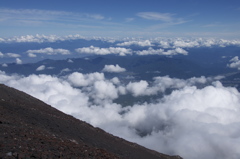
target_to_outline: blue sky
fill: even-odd
[[[153,0],[143,1],[123,0],[119,1],[115,0],[90,0],[86,1],[72,0],[43,0],[39,1],[25,0],[18,1],[14,0],[4,0],[0,2],[0,37],[7,37],[32,34],[30,35],[41,34],[49,35],[51,34],[60,35],[79,34],[85,36],[95,36],[126,37],[130,36],[141,37],[154,37],[158,36],[171,37],[181,36],[206,37],[237,38],[240,36],[240,0]]]

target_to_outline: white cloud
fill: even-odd
[[[173,42],[173,45],[176,47],[190,48],[195,47],[199,47],[200,46],[199,42],[195,41],[187,41],[181,40],[177,40]]]
[[[88,38],[84,37],[78,34],[74,35],[61,36],[53,35],[43,35],[37,34],[35,35],[18,36],[17,36],[10,38],[2,38],[2,40],[0,42],[10,43],[14,42],[21,43],[34,42],[36,43],[51,42],[64,41],[69,40],[86,39],[86,40],[90,38]],[[105,38],[101,40],[106,40],[106,38]]]
[[[82,74],[75,72],[66,77],[59,78],[47,75],[31,75],[26,77],[14,75],[7,75],[0,70],[0,82],[15,88],[22,90],[62,111],[103,129],[113,134],[161,152],[173,155],[179,155],[186,159],[200,159],[204,158],[219,159],[231,158],[236,159],[240,158],[240,137],[239,133],[240,127],[240,94],[237,89],[230,87],[225,87],[219,82],[214,82],[202,88],[198,88],[195,84],[212,82],[213,79],[202,77],[198,78],[194,77],[186,80],[167,77],[156,77],[152,83],[148,83],[147,81],[131,82],[125,85],[117,78],[106,80],[103,73]],[[113,102],[120,94],[120,88],[126,93],[130,93],[136,96],[145,95],[157,92],[163,92],[167,89],[173,89],[173,91],[153,102],[138,103],[125,107]]]
[[[98,99],[105,100],[111,99],[112,100],[117,98],[118,96],[118,91],[116,87],[110,82],[109,81],[105,81],[101,80],[102,81],[96,81],[93,86],[93,92],[92,96],[94,100]]]
[[[45,70],[46,66],[45,68],[45,65],[43,65],[39,66],[36,70],[37,71],[41,71]]]
[[[32,53],[28,53],[28,56],[31,57],[36,57],[38,56]]]
[[[84,14],[86,17],[98,20],[101,20],[105,18],[105,17],[99,14]]]
[[[15,42],[19,43],[34,42],[40,43],[47,42],[52,42],[68,40],[80,39],[84,38],[82,36],[78,35],[79,34],[72,36],[74,35],[70,35],[65,37],[61,37],[54,35],[48,35],[50,36],[36,34],[34,37],[34,35],[30,35],[15,37],[6,39],[5,38],[3,42]]]
[[[54,49],[50,47],[47,47],[47,48],[36,50],[28,50],[27,52],[29,57],[33,57],[37,55],[34,54],[41,54],[54,55],[59,54],[63,55],[67,55],[71,54],[69,50],[63,49]]]
[[[19,54],[11,53],[6,53],[5,55],[8,57],[16,58],[21,57]]]
[[[1,51],[0,53],[0,56],[1,58],[5,56],[4,55]]]
[[[115,65],[105,65],[102,71],[105,72],[118,73],[123,72],[127,71],[125,70],[127,69],[120,67],[117,63],[115,67]]]
[[[91,46],[89,47],[85,47],[76,49],[76,52],[80,53],[93,54],[103,55],[112,54],[117,54],[121,56],[125,56],[126,54],[130,54],[132,53],[131,49],[129,49],[118,47],[116,47],[102,48]]]
[[[3,66],[1,67],[7,67],[9,66],[5,63],[1,65]]]
[[[136,15],[138,16],[145,19],[152,20],[158,20],[166,22],[172,21],[174,19],[172,18],[173,14],[167,13],[166,13],[150,12],[141,12]]]
[[[0,42],[5,43],[10,43],[15,42],[19,43],[28,42],[37,42],[35,43],[52,42],[62,41],[73,40],[81,39],[90,40],[99,40],[108,42],[112,43],[118,41],[125,41],[125,42],[117,44],[118,45],[127,46],[131,45],[146,46],[151,46],[155,44],[155,43],[159,43],[160,47],[165,49],[176,48],[184,48],[209,47],[216,46],[220,47],[233,46],[240,46],[240,40],[230,40],[214,38],[161,38],[157,38],[146,40],[142,40],[134,38],[128,38],[120,39],[114,38],[98,37],[94,37],[90,38],[84,37],[78,34],[74,35],[60,36],[52,35],[48,35],[50,36],[35,34],[37,35],[15,36],[17,37],[7,38],[2,38],[1,37]],[[110,48],[106,48],[104,49],[108,49]],[[177,21],[176,18],[175,21]]]
[[[233,68],[238,68],[236,69],[240,70],[240,61],[238,56],[236,56],[230,60],[231,63],[227,65],[228,67]]]
[[[144,40],[146,41],[129,41],[117,44],[117,46],[125,46],[136,45],[144,47],[147,46],[152,46],[151,42],[148,40]]]
[[[73,86],[77,87],[81,87],[85,86],[94,85],[92,84],[96,81],[100,81],[105,80],[105,77],[103,73],[99,73],[97,72],[89,74],[85,74],[85,75],[81,73],[77,72],[75,72],[73,73],[68,76],[68,80]]]
[[[4,53],[0,52],[0,56],[1,58],[5,57],[16,58],[21,57],[21,55],[14,53],[8,53],[2,54]]]
[[[0,9],[0,19],[2,19],[2,24],[3,22],[7,23],[8,22],[13,25],[14,23],[15,25],[22,24],[28,25],[30,24],[39,26],[43,26],[45,24],[53,24],[63,25],[67,22],[69,24],[74,24],[77,22],[83,22],[87,20],[90,21],[98,21],[106,18],[100,14],[80,13],[75,12],[57,11],[49,10],[29,9],[2,9],[4,8]]]
[[[73,63],[74,62],[70,59],[69,58],[67,62],[69,63]]]
[[[181,48],[175,48],[174,50],[170,50],[164,51],[164,49],[156,49],[156,50],[150,47],[148,50],[136,51],[136,54],[141,55],[170,55],[168,56],[180,54],[187,55],[188,53],[187,51]]]
[[[152,90],[148,88],[148,83],[145,81],[141,80],[140,82],[132,82],[134,83],[130,82],[126,87],[126,89],[134,95],[132,96],[136,96],[134,97],[139,96],[148,95],[152,95],[156,93],[156,91],[152,92],[154,91],[150,91]]]
[[[18,58],[16,58],[16,64],[22,64],[22,60]]]
[[[69,68],[65,68],[61,70],[60,74],[66,72],[70,72],[71,70]]]

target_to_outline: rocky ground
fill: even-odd
[[[4,85],[0,84],[0,158],[24,158],[28,159],[35,158],[73,158],[109,159],[121,158],[142,159],[180,159],[180,156],[168,156],[145,148],[134,143],[129,142],[109,134],[98,128],[96,128],[84,122],[74,118],[61,112],[37,99],[34,98],[24,93]]]

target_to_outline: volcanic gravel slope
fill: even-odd
[[[67,115],[33,97],[13,88],[0,84],[0,158],[77,158],[107,158],[111,159],[120,158],[143,159],[180,159],[180,156],[168,156],[145,148],[134,143],[129,142],[109,134],[102,130],[94,127],[69,115]]]

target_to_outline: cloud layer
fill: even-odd
[[[109,132],[157,151],[170,154],[176,154],[188,159],[200,159],[205,158],[220,159],[231,158],[236,159],[240,157],[240,153],[239,149],[240,143],[240,138],[239,134],[240,126],[240,121],[239,117],[240,113],[240,94],[235,88],[222,86],[220,82],[216,81],[212,78],[201,77],[197,78],[195,77],[185,80],[163,76],[155,77],[151,83],[143,80],[124,84],[116,77],[112,79],[106,79],[103,73],[98,73],[84,74],[77,72],[71,74],[63,77],[55,77],[48,75],[31,75],[26,77],[14,75],[7,75],[3,72],[0,72],[0,82],[24,91],[38,98],[62,111],[103,129]],[[130,95],[135,97],[139,97],[166,94],[151,102],[137,103],[125,107],[112,101],[123,95]],[[203,87],[198,87],[198,85],[206,85]],[[171,90],[171,93],[165,93]]]
[[[63,49],[54,49],[50,47],[47,47],[47,48],[36,50],[28,50],[27,52],[29,57],[36,57],[36,54],[41,54],[54,55],[59,54],[63,55],[67,55],[71,54],[69,50]]]
[[[144,47],[147,46],[152,46],[151,42],[148,40],[144,40],[146,41],[129,41],[117,44],[117,46],[126,46],[135,45]]]
[[[231,63],[227,65],[228,67],[233,68],[238,68],[236,69],[240,70],[240,61],[238,56],[236,56],[230,60]]]
[[[116,47],[102,48],[91,46],[89,47],[85,47],[76,49],[76,52],[80,53],[91,54],[104,55],[113,54],[117,54],[121,56],[125,56],[125,55],[133,53],[131,51],[131,49],[129,49],[118,47]]]

